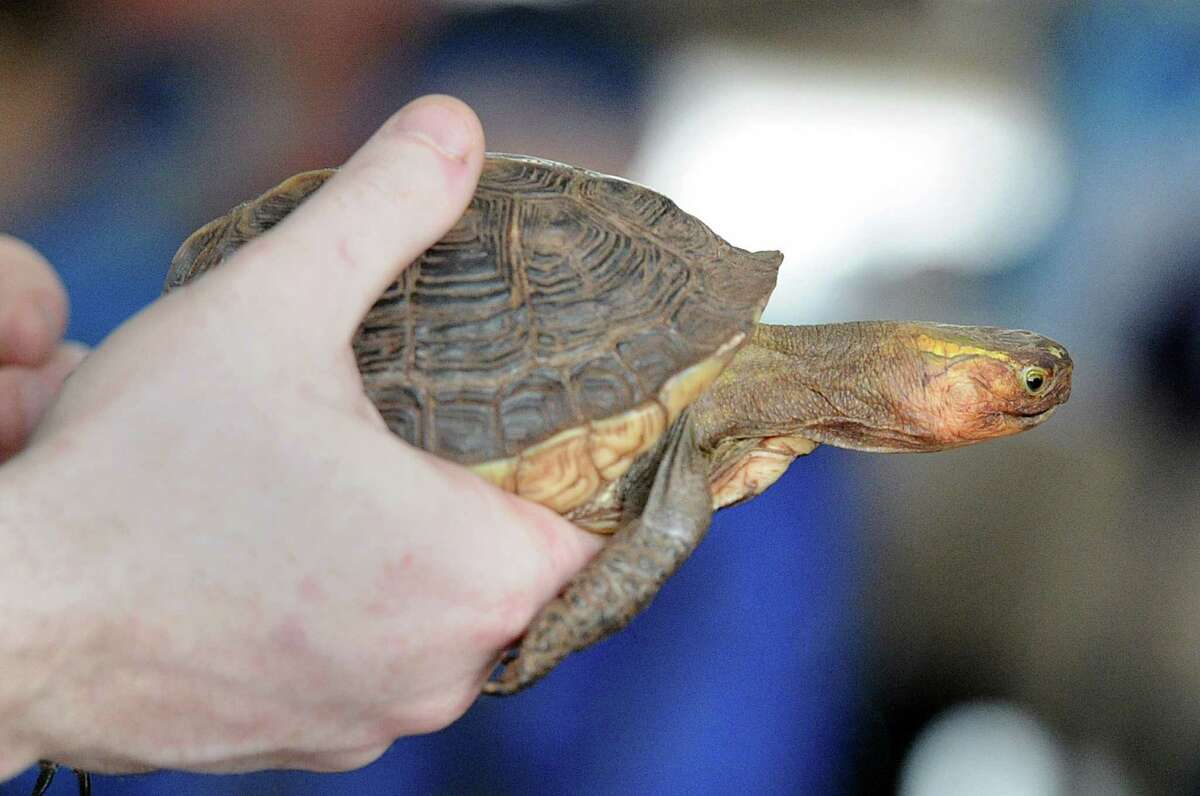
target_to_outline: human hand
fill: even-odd
[[[67,316],[67,299],[65,291],[49,263],[29,246],[10,236],[0,234],[0,462],[5,461],[21,449],[60,388],[64,379],[83,358],[87,349],[76,344],[61,342]]]
[[[436,730],[458,717],[476,697],[499,652],[520,635],[540,606],[599,548],[599,541],[544,509],[501,492],[464,470],[405,445],[390,434],[363,392],[349,343],[360,318],[400,269],[441,236],[462,215],[482,165],[482,132],[468,108],[448,98],[425,98],[398,112],[321,190],[273,230],[243,247],[225,266],[161,300],[120,328],[76,371],[26,451],[0,470],[0,560],[24,562],[0,582],[0,762],[0,779],[39,757],[102,772],[160,766],[219,772],[274,767],[345,770],[374,760],[397,736]]]

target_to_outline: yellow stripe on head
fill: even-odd
[[[950,359],[960,356],[982,356],[1001,361],[1011,363],[1014,359],[1007,353],[1002,351],[987,349],[968,344],[961,344],[951,340],[935,338],[922,332],[916,338],[915,343],[918,350],[939,358]]]

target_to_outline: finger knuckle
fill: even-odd
[[[464,715],[478,696],[478,688],[473,682],[459,686],[442,688],[428,697],[416,703],[404,706],[393,727],[396,732],[393,738],[408,735],[435,732],[445,728]]]

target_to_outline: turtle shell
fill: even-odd
[[[662,195],[634,183],[558,163],[520,156],[488,155],[473,201],[453,229],[402,273],[367,314],[353,344],[366,391],[390,429],[407,442],[467,466],[502,487],[564,512],[584,504],[623,473],[637,456],[652,447],[673,420],[716,377],[753,328],[773,287],[782,257],[776,252],[750,253],[732,246]],[[327,170],[299,174],[197,231],[183,243],[173,261],[166,289],[178,287],[218,264],[248,240],[272,227],[335,173]]]

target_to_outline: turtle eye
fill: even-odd
[[[1043,388],[1047,380],[1047,372],[1042,368],[1034,366],[1026,367],[1022,372],[1022,378],[1025,389],[1029,394],[1034,395],[1038,394]]]

